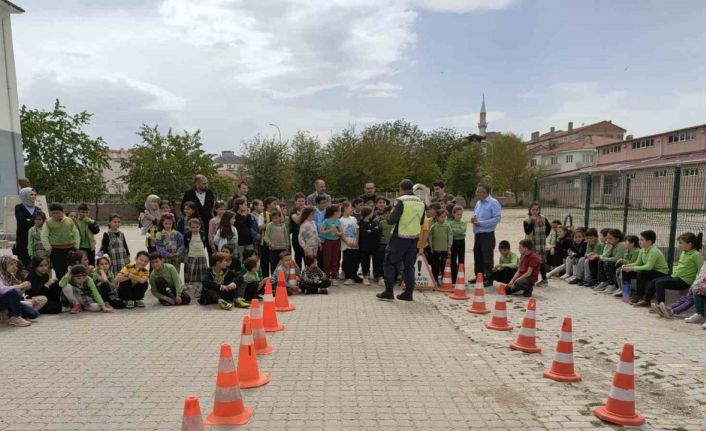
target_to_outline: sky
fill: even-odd
[[[576,126],[609,119],[638,136],[706,123],[706,9],[702,0],[596,0],[588,1],[540,0],[142,0],[101,1],[85,0],[16,0],[27,12],[13,17],[12,25],[20,103],[32,108],[50,109],[57,98],[72,112],[86,110],[94,114],[88,133],[103,137],[111,148],[129,148],[140,142],[136,134],[142,123],[176,131],[200,129],[206,151],[241,150],[243,141],[257,135],[274,136],[278,125],[285,140],[300,130],[306,130],[324,140],[348,126],[360,128],[375,122],[403,119],[427,129],[450,127],[464,132],[477,132],[478,112],[485,93],[489,131],[513,132],[528,138],[533,131],[547,132],[551,126],[566,130],[568,120]]]

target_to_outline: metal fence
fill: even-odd
[[[551,220],[558,219],[567,225],[600,228],[617,228],[628,234],[638,235],[643,230],[654,230],[658,236],[656,244],[665,254],[670,265],[678,258],[676,239],[681,233],[688,232],[698,233],[706,231],[706,165],[691,165],[683,167],[676,166],[597,173],[572,176],[550,177],[539,179],[535,182],[533,198],[541,204],[543,214]]]

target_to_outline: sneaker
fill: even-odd
[[[61,313],[63,313],[70,312],[71,308],[66,306],[62,306],[61,309]]]
[[[338,284],[338,280],[336,279],[331,279],[331,286],[337,286]]]
[[[23,327],[30,326],[31,322],[28,321],[19,316],[9,317],[8,323],[10,326]]]
[[[383,300],[394,300],[395,298],[392,289],[385,289],[384,291],[376,295],[377,298]]]
[[[72,305],[71,310],[70,309],[71,314],[75,314],[80,312],[82,311],[82,307],[81,304],[77,303]]]
[[[533,289],[531,286],[529,289],[524,291],[523,293],[523,297],[531,297],[532,295]]]
[[[559,277],[562,280],[567,280],[572,277],[567,274],[565,274]]]
[[[576,278],[572,278],[568,283],[572,285],[577,285],[582,283],[583,281],[580,279]]]
[[[683,320],[687,323],[692,323],[701,324],[706,323],[706,318],[698,313],[694,313],[693,315]]]
[[[343,285],[353,285],[354,283],[355,282],[351,279],[345,279],[345,282],[344,280]]]
[[[381,277],[377,282],[378,285],[382,286],[386,285],[385,284],[384,278]]]
[[[366,277],[364,277],[362,282],[365,286],[369,286],[370,284],[370,282],[368,278]]]
[[[145,306],[145,304],[143,300],[136,300],[135,302],[135,306],[140,308],[144,308]]]
[[[227,311],[232,309],[233,308],[233,304],[224,300],[225,299],[219,299],[218,302],[219,307],[223,310],[225,310]]]
[[[616,288],[615,294],[614,292],[613,295],[615,297],[622,297],[622,289]]]
[[[320,288],[318,291],[319,294],[328,295],[328,291],[327,288]]]
[[[658,311],[661,316],[667,319],[670,319],[674,317],[674,315],[673,311],[662,302],[657,305],[659,311]]]
[[[609,295],[613,294],[618,290],[617,286],[613,285],[610,285],[606,287],[606,289],[602,292],[605,294]]]
[[[135,308],[135,301],[129,300],[127,301],[126,302],[126,307],[127,309],[131,309]]]
[[[634,303],[634,306],[637,307],[650,307],[650,301],[642,300],[637,301],[639,302]]]
[[[592,289],[597,292],[601,292],[605,290],[608,286],[608,283],[606,282],[601,282]]]
[[[541,280],[534,286],[539,287],[544,287],[548,286],[548,281],[546,280]]]
[[[413,301],[413,292],[411,291],[405,290],[395,298],[399,299],[397,300],[409,301]]]
[[[657,314],[661,317],[663,317],[658,307],[658,304],[655,303],[651,303],[649,313],[653,314]]]
[[[247,309],[250,308],[250,304],[242,298],[236,298],[235,302],[235,306],[239,308]]]

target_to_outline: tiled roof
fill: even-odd
[[[545,133],[540,135],[539,138],[541,140],[547,138],[553,137],[554,138],[558,138],[567,135],[573,134],[598,125],[603,124],[609,124],[617,129],[621,130],[624,132],[627,130],[618,126],[607,120],[604,120],[584,126],[573,128],[571,131],[555,130],[553,136],[551,132]]]
[[[632,143],[633,141],[637,141],[649,138],[653,138],[656,137],[670,134],[683,131],[694,129],[706,127],[706,123],[698,125],[687,127],[659,133],[655,134],[638,137],[628,140],[622,142],[628,143]]]
[[[614,138],[599,136],[585,136],[572,141],[559,144],[552,148],[546,145],[540,143],[529,150],[531,155],[543,155],[554,154],[568,151],[572,151],[584,149],[595,149],[600,146],[611,143],[623,142]]]
[[[561,177],[569,177],[591,173],[605,173],[623,171],[629,171],[643,169],[682,165],[689,165],[702,163],[706,163],[706,151],[698,151],[694,152],[657,157],[653,157],[637,160],[618,162],[592,166],[550,176],[554,178]]]

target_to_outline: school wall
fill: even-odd
[[[101,222],[105,222],[111,214],[116,213],[123,219],[123,223],[136,223],[138,218],[139,212],[132,204],[108,203],[98,204],[98,213],[96,218],[96,206],[92,204],[89,205],[90,216]],[[77,210],[78,204],[63,204],[65,212]]]

